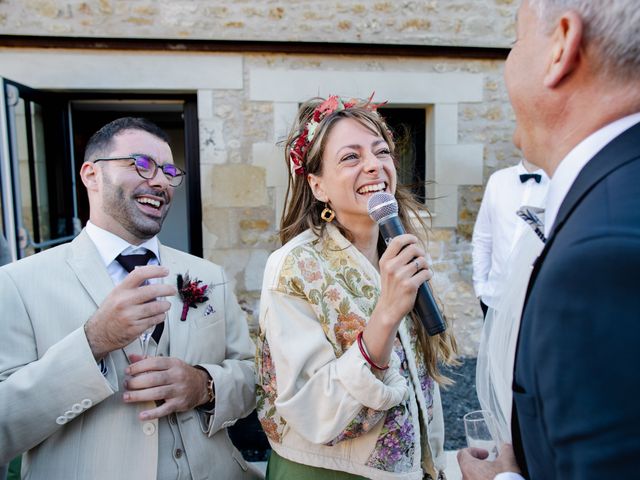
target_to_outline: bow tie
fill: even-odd
[[[542,178],[540,174],[536,174],[528,173],[527,174],[523,174],[519,175],[520,179],[521,182],[524,183],[531,179],[534,179],[536,183],[540,183]]]
[[[116,261],[129,273],[133,271],[138,266],[147,265],[152,258],[156,258],[155,254],[152,251],[148,250],[142,254],[135,254],[125,255],[121,254],[116,257]],[[157,324],[152,334],[152,337],[158,344],[164,328],[164,322]]]

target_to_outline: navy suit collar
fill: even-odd
[[[572,213],[586,195],[600,182],[615,170],[632,161],[640,156],[640,124],[636,124],[615,138],[594,156],[585,166],[576,178],[560,207],[553,227],[550,233],[544,248],[534,264],[527,289],[523,309],[524,313],[532,287],[542,264],[555,239]]]
[[[640,143],[638,139],[640,135],[640,124],[636,124],[615,138],[594,156],[585,166],[579,174],[568,192],[560,207],[553,227],[549,237],[553,237],[561,228],[574,209],[589,192],[594,187],[611,173],[634,159],[640,156]]]

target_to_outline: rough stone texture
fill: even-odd
[[[490,46],[507,47],[514,37],[513,21],[518,2],[514,0],[335,0],[240,0],[233,2],[218,0],[97,0],[5,0],[0,3],[0,29],[4,34],[104,37],[249,40],[323,42],[329,40],[333,42],[434,45]]]
[[[222,118],[214,118],[210,119],[200,119],[199,129],[200,145],[200,161],[204,164],[221,164],[225,163],[228,157],[228,153],[223,138],[223,134],[225,122]]]
[[[216,207],[214,203],[207,201],[203,201],[203,237],[207,240],[206,247],[214,249],[222,249],[231,248],[239,243],[239,232],[234,209],[220,208]]]
[[[247,165],[225,165],[223,166],[217,166],[212,169],[205,182],[211,186],[213,203],[221,208],[238,207],[255,207],[267,205],[266,187],[265,184],[265,173],[263,169]]]
[[[432,235],[429,242],[429,250],[433,263],[434,277],[432,281],[434,289],[444,307],[445,314],[458,341],[460,354],[464,356],[476,356],[482,324],[481,319],[482,315],[470,281],[471,276],[470,267],[470,243],[459,236],[453,229],[437,229],[432,231]]]

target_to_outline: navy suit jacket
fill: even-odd
[[[583,168],[561,205],[553,231],[534,267],[527,292],[516,354],[513,388],[514,406],[512,421],[514,446],[519,464],[529,478],[536,480],[640,479],[640,383],[639,379],[640,337],[640,124],[631,128],[612,141]]]

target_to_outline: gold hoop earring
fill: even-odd
[[[335,217],[335,212],[327,206],[329,205],[325,203],[325,207],[323,210],[320,215],[321,219],[328,223],[332,222],[332,221]]]

